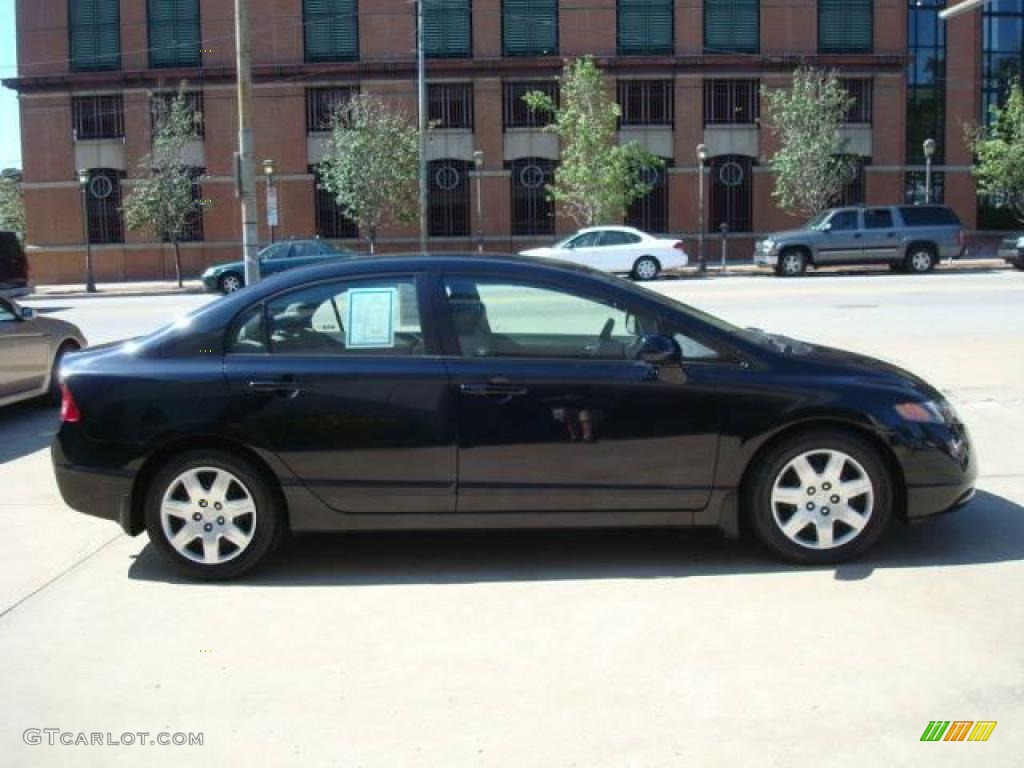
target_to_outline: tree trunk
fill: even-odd
[[[178,241],[175,238],[172,242],[174,248],[175,258],[175,269],[177,284],[179,288],[183,287],[182,274],[181,267],[180,250]]]

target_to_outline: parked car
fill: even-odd
[[[781,276],[803,275],[808,267],[860,264],[888,265],[895,270],[922,273],[930,272],[940,259],[959,258],[965,253],[966,231],[955,213],[948,207],[936,205],[838,208],[828,210],[811,219],[803,229],[775,233],[755,245],[754,264],[772,268]]]
[[[1009,263],[1020,269],[1024,269],[1024,234],[1018,237],[1008,238],[1000,249],[1000,255]]]
[[[909,373],[873,359],[732,325],[632,284],[589,269],[521,257],[417,256],[351,260],[282,274],[218,301],[142,340],[75,354],[64,366],[63,419],[51,449],[57,481],[66,503],[82,512],[115,520],[132,536],[146,530],[156,550],[183,573],[198,578],[235,577],[270,556],[288,527],[294,531],[559,527],[717,526],[735,536],[747,525],[778,555],[802,563],[836,563],[865,551],[879,539],[891,518],[914,521],[955,507],[970,499],[977,471],[974,447],[961,420],[938,391]]]
[[[72,324],[55,318],[39,317],[32,308],[19,306],[11,299],[0,296],[0,406],[48,394],[54,403],[60,402],[60,395],[58,371],[65,355],[85,347],[86,341],[79,329]]]
[[[15,297],[29,293],[28,276],[28,266],[26,257],[20,241],[16,233],[11,231],[0,230],[0,295]]]
[[[621,226],[607,226],[582,229],[553,246],[525,250],[520,255],[563,260],[608,272],[629,275],[638,280],[653,280],[664,271],[681,269],[689,263],[682,241],[655,237],[634,228]]]
[[[277,242],[261,250],[258,255],[261,278],[279,272],[341,258],[350,258],[352,253],[338,250],[328,241],[317,239],[293,240]],[[232,293],[244,287],[244,260],[211,266],[201,276],[205,291],[211,292]]]

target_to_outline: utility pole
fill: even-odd
[[[427,93],[425,75],[424,28],[423,0],[416,0],[416,16],[417,26],[416,43],[417,65],[418,122],[419,144],[419,209],[420,249],[423,253],[427,253],[428,211],[427,197],[428,193],[426,149],[427,115]]]
[[[259,281],[258,250],[257,210],[254,168],[254,143],[252,125],[252,85],[249,26],[249,0],[235,0],[236,70],[239,138],[235,172],[237,187],[236,191],[241,203],[242,239],[245,285],[252,285]]]

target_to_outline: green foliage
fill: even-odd
[[[769,160],[775,183],[773,197],[782,209],[792,213],[813,216],[830,206],[832,202],[853,179],[857,171],[856,158],[846,155],[846,141],[840,138],[839,130],[843,119],[854,101],[845,91],[835,72],[801,67],[794,72],[792,87],[785,89],[761,89],[767,110],[768,126],[779,142],[779,149]]]
[[[554,182],[547,187],[548,197],[557,204],[580,226],[621,223],[630,202],[651,192],[651,185],[644,181],[644,170],[662,166],[662,161],[635,142],[620,145],[615,142],[620,111],[592,57],[587,56],[567,63],[560,77],[560,104],[556,104],[547,94],[537,91],[526,94],[523,99],[532,110],[552,113],[554,121],[545,129],[558,134],[561,144],[561,158],[554,175]]]
[[[387,104],[379,97],[369,94],[358,94],[334,113],[331,132],[322,161],[318,166],[323,188],[331,192],[347,215],[354,220],[367,238],[373,253],[379,228],[388,222],[408,222],[415,219],[418,211],[419,140],[416,125],[408,114]]]
[[[25,229],[25,214],[23,197],[21,189],[21,173],[14,169],[4,169],[0,174],[0,229],[14,231],[23,240]]]
[[[199,204],[193,198],[194,168],[187,163],[186,147],[196,138],[196,127],[202,118],[188,104],[184,91],[180,90],[176,96],[156,111],[154,133],[151,152],[142,158],[138,165],[138,173],[123,204],[126,223],[130,229],[148,232],[169,242],[174,246],[176,274],[179,286],[182,279],[178,244],[188,225],[189,219]]]
[[[1010,83],[1004,107],[992,106],[988,125],[967,128],[967,140],[976,158],[974,173],[978,192],[994,201],[1005,202],[1014,212],[1018,220],[1024,221],[1024,96],[1019,79],[1013,78]]]

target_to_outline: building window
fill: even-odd
[[[358,31],[358,9],[357,0],[303,0],[303,19],[305,58],[307,62],[349,61],[359,59]]]
[[[712,158],[710,162],[710,213],[709,226],[712,231],[717,231],[723,222],[727,224],[730,232],[752,232],[753,184],[753,158],[741,155],[726,155]]]
[[[819,52],[824,53],[870,53],[873,49],[873,0],[818,0],[818,18]]]
[[[543,92],[549,96],[557,106],[559,90],[557,81],[528,81],[524,82],[504,82],[503,119],[504,128],[538,128],[550,125],[554,116],[549,112],[532,110],[523,99],[526,94],[535,91]]]
[[[72,97],[74,137],[76,141],[96,139],[112,139],[125,137],[123,99],[121,95]]]
[[[553,160],[539,158],[523,158],[510,163],[512,184],[512,235],[538,236],[555,234],[554,205],[546,195],[546,186],[552,183],[555,165]]]
[[[985,4],[983,20],[982,67],[982,118],[988,122],[993,107],[1004,104],[1011,80],[1024,74],[1024,5],[1018,0],[995,0]]]
[[[760,15],[760,0],[704,0],[704,53],[715,54],[742,53],[757,53],[759,49]]]
[[[323,132],[328,132],[332,129],[333,119],[336,112],[347,104],[359,91],[358,87],[352,86],[326,87],[307,88],[305,92],[306,112],[306,129],[308,133]]]
[[[333,193],[322,187],[322,178],[315,167],[310,167],[308,171],[314,175],[315,213],[315,229],[317,236],[330,239],[355,239],[359,237],[358,227],[355,221],[348,216]]]
[[[151,94],[150,103],[150,116],[151,130],[154,134],[161,118],[178,96],[178,92],[159,92]],[[184,93],[186,103],[193,116],[195,129],[195,137],[202,138],[205,134],[205,130],[203,114],[204,110],[203,92],[199,91],[189,91]]]
[[[558,51],[558,0],[502,0],[502,18],[503,52],[505,56],[536,56],[555,55]]]
[[[618,0],[617,6],[618,26],[617,48],[620,55],[639,54],[672,54],[674,46],[674,7],[673,0]]]
[[[470,0],[425,0],[423,7],[424,28],[423,33],[424,56],[431,58],[445,58],[468,57],[472,55],[472,35],[471,4]]]
[[[619,80],[617,84],[618,104],[621,112],[620,125],[672,125],[674,120],[674,82],[670,80]]]
[[[668,185],[667,168],[671,161],[665,160],[665,166],[658,168],[650,168],[645,171],[646,182],[652,186],[648,194],[633,201],[627,212],[625,223],[636,228],[648,233],[666,233],[668,229]]]
[[[428,234],[432,237],[463,237],[470,235],[470,191],[468,182],[471,163],[459,160],[447,159],[431,161],[428,165]]]
[[[857,156],[853,158],[856,165],[855,175],[840,193],[831,202],[832,207],[845,207],[863,205],[866,201],[866,179],[865,166],[870,162],[865,157]]]
[[[121,208],[121,180],[124,175],[122,171],[111,169],[91,169],[89,173],[89,181],[85,188],[87,224],[89,242],[95,244],[124,243],[124,226]]]
[[[925,163],[923,144],[929,137],[937,142],[935,161],[941,163],[944,157],[946,57],[946,25],[937,15],[947,4],[942,0],[911,0],[908,4],[908,49],[909,57],[907,87],[906,164],[916,165]]]
[[[68,6],[71,71],[100,70],[120,69],[120,0],[69,0]]]
[[[705,80],[704,85],[704,125],[725,124],[756,124],[759,118],[759,80]]]
[[[148,0],[149,63],[152,68],[173,67],[195,67],[201,65],[201,40],[199,0]]]
[[[841,122],[848,124],[868,124],[872,123],[873,103],[873,80],[865,78],[842,78],[839,82],[847,94],[852,100],[852,104]]]
[[[905,188],[904,203],[911,205],[925,204],[927,200],[926,187],[926,171],[910,171],[905,174]],[[940,171],[933,171],[931,175],[931,189],[930,203],[944,203],[944,173]]]
[[[473,92],[471,83],[449,83],[445,84],[428,84],[428,119],[434,128],[443,129],[473,129]]]

